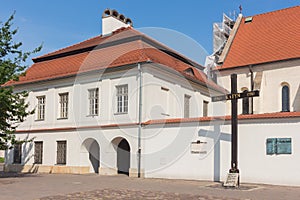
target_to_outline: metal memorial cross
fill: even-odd
[[[239,93],[237,91],[237,74],[231,74],[231,92],[232,93],[219,96],[212,97],[212,102],[231,100],[231,168],[228,175],[227,180],[233,177],[231,175],[235,175],[237,182],[234,184],[229,183],[228,186],[235,186],[233,187],[239,186],[239,176],[238,161],[237,156],[238,158],[238,119],[237,115],[238,107],[237,108],[238,99],[245,98],[254,97],[259,96],[259,92],[258,90],[250,91]],[[225,183],[224,186],[226,186]]]

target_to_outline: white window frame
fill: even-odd
[[[46,100],[46,96],[44,95],[45,96],[40,96],[36,97],[37,99],[37,120],[45,120],[45,108]]]
[[[99,89],[97,88],[92,88],[94,89],[90,89],[88,90],[89,108],[89,116],[97,116],[99,113]]]
[[[119,114],[128,113],[128,84],[123,84],[125,85],[120,85],[116,86],[116,113]]]
[[[59,105],[60,113],[59,118],[62,119],[67,119],[68,117],[68,111],[69,97],[69,93],[67,92],[65,93],[60,93],[59,96],[59,101],[60,107]]]

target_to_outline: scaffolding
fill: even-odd
[[[215,76],[211,71],[216,65],[217,61],[218,63],[219,58],[222,53],[231,31],[232,30],[235,23],[235,21],[233,20],[225,14],[223,12],[223,21],[220,23],[214,23],[213,26],[213,54],[207,57],[206,60],[205,67],[206,65],[206,72],[209,78],[216,81],[216,77]]]

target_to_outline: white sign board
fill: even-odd
[[[228,173],[225,181],[223,185],[225,187],[238,187],[239,173]]]
[[[192,142],[190,146],[191,153],[194,154],[206,154],[207,152],[207,150],[205,148],[206,142]]]

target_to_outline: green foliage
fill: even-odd
[[[4,163],[5,161],[6,160],[2,157],[0,157],[0,163]]]
[[[18,33],[18,29],[12,29],[12,22],[14,18],[15,13],[9,17],[9,19],[4,23],[0,22],[0,149],[4,149],[11,148],[14,144],[19,143],[26,142],[24,141],[17,141],[14,133],[17,127],[18,123],[23,121],[29,115],[33,113],[33,111],[28,111],[28,104],[25,100],[29,93],[26,91],[15,93],[12,86],[3,86],[7,81],[12,80],[17,81],[19,77],[25,74],[24,70],[28,67],[25,64],[26,61],[31,54],[41,51],[42,45],[30,52],[24,52],[19,48],[22,46],[22,42],[14,42],[12,37]]]

